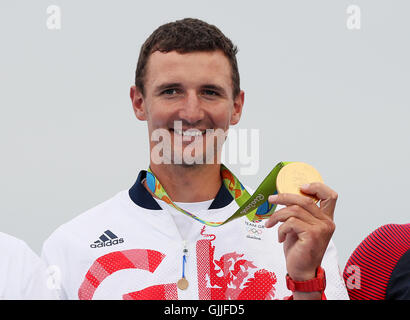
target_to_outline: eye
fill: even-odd
[[[219,94],[219,93],[215,91],[210,89],[207,89],[203,91],[204,95],[214,96],[218,96]]]
[[[161,92],[161,94],[170,96],[175,95],[180,93],[180,90],[175,88],[170,88],[168,89],[167,89]]]

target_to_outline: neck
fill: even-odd
[[[189,166],[166,164],[156,165],[151,162],[150,166],[151,170],[162,185],[173,202],[197,202],[210,200],[215,198],[221,186],[222,181],[220,173],[220,164],[206,164]]]

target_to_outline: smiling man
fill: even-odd
[[[227,132],[230,125],[235,125],[239,121],[244,100],[244,91],[234,92],[232,82],[232,68],[225,54],[220,50],[180,53],[176,51],[166,52],[156,51],[151,54],[148,61],[144,85],[139,87],[133,86],[130,93],[136,116],[140,120],[147,121],[149,136],[153,137],[155,130],[161,129],[169,131],[170,141],[169,149],[170,159],[167,163],[158,163],[151,157],[150,166],[167,190],[173,201],[192,202],[205,201],[215,197],[221,185],[220,166],[218,162],[218,140],[222,136],[217,133]],[[190,165],[185,162],[188,145],[195,161]],[[150,143],[151,155],[156,143],[151,139]],[[201,147],[191,146],[196,143]],[[137,84],[139,75],[137,70]]]
[[[309,197],[287,194],[281,194],[270,199],[271,203],[284,206],[267,221],[250,221],[243,217],[214,228],[209,221],[224,221],[238,209],[237,192],[241,193],[242,188],[232,191],[222,183],[222,176],[235,179],[232,173],[219,162],[222,145],[229,127],[239,122],[244,104],[244,93],[240,88],[235,46],[219,29],[200,20],[188,18],[160,26],[143,44],[138,61],[134,86],[129,91],[136,118],[147,123],[150,140],[150,157],[147,161],[147,170],[141,170],[134,185],[98,206],[87,211],[57,229],[43,245],[43,259],[61,269],[61,297],[71,299],[284,299],[347,299],[347,293],[339,271],[336,250],[331,240],[334,229],[333,217],[337,194],[326,185],[317,183],[304,188],[304,192],[321,199],[319,207]]]

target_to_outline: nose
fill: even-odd
[[[181,119],[186,121],[191,124],[194,124],[198,122],[204,118],[204,112],[202,108],[201,107],[201,102],[196,92],[187,92],[189,93],[186,95],[186,99],[181,103],[183,104],[180,110],[179,115]]]

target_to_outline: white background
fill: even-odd
[[[410,61],[408,1],[289,1],[192,1],[105,1],[53,0],[22,1],[0,0],[0,144],[1,148],[0,185],[0,230],[23,239],[39,254],[44,240],[60,225],[133,184],[139,171],[147,167],[149,154],[146,124],[135,119],[129,97],[129,88],[132,84],[140,47],[147,37],[161,24],[186,17],[200,18],[219,27],[239,48],[238,58],[242,89],[246,91],[244,113],[238,128],[259,129],[260,138],[259,170],[256,175],[242,177],[239,173],[240,166],[231,166],[245,184],[256,187],[278,161],[302,161],[310,163],[320,171],[326,183],[340,194],[335,216],[337,227],[334,237],[342,269],[353,250],[368,233],[385,223],[409,223],[410,162],[409,139],[410,98],[409,81]],[[48,30],[46,24],[48,16],[46,10],[51,4],[61,7],[61,30]],[[345,9],[353,4],[361,8],[361,30],[349,30],[345,24],[349,16]]]

